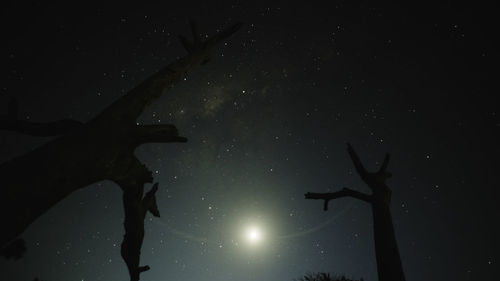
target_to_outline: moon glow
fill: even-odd
[[[259,228],[255,227],[249,227],[246,233],[246,238],[248,242],[252,244],[256,244],[261,241],[262,237],[262,234]]]

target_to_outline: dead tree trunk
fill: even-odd
[[[391,192],[390,188],[384,182],[393,175],[386,171],[391,156],[387,154],[381,167],[378,172],[373,173],[367,172],[356,153],[350,144],[348,144],[348,152],[358,173],[366,184],[371,188],[372,194],[370,195],[346,188],[336,192],[330,193],[305,193],[305,199],[320,199],[324,200],[324,210],[328,210],[328,202],[333,199],[349,196],[370,203],[372,207],[374,230],[374,236],[378,275],[380,281],[404,281],[405,278],[395,236],[390,210]]]
[[[143,199],[143,187],[142,185],[125,189],[123,195],[123,201],[125,212],[125,222],[124,220],[125,234],[121,246],[121,255],[127,266],[131,280],[132,281],[138,281],[141,273],[150,269],[150,266],[140,266],[140,253],[144,237],[144,222],[145,216],[148,211],[156,217],[160,216],[156,203],[155,194],[158,189],[158,183],[156,183],[149,192],[147,192]]]
[[[125,222],[126,237],[133,232],[134,227],[127,227],[127,221],[134,221],[137,226],[137,220],[130,217],[140,211],[143,194],[143,184],[153,182],[152,173],[134,155],[135,148],[143,143],[162,142],[187,142],[186,138],[178,136],[177,129],[172,125],[137,125],[136,120],[146,107],[184,78],[193,68],[208,61],[211,51],[215,44],[229,37],[240,28],[242,24],[237,24],[219,32],[203,42],[195,25],[192,21],[191,26],[194,39],[190,41],[180,36],[181,41],[188,54],[170,64],[144,81],[108,107],[93,119],[84,124],[76,121],[66,120],[45,124],[17,120],[17,108],[14,102],[10,104],[8,114],[0,117],[0,129],[16,131],[33,135],[63,135],[24,155],[0,165],[0,177],[2,184],[0,200],[0,248],[5,256],[19,256],[19,252],[12,254],[9,244],[16,245],[19,249],[19,243],[12,243],[31,223],[60,201],[73,192],[90,184],[104,180],[110,180],[120,185],[124,192]],[[138,276],[130,279],[138,280]]]

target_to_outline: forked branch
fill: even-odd
[[[389,163],[390,158],[390,154],[387,153],[382,164],[380,168],[377,172],[373,173],[366,170],[357,154],[351,145],[347,142],[347,150],[352,160],[356,170],[362,179],[372,190],[377,189],[387,189],[386,184],[385,186],[385,181],[393,175],[389,172],[387,172],[387,167]]]
[[[309,192],[305,194],[305,199],[319,199],[324,200],[324,211],[328,211],[328,204],[330,200],[343,197],[352,197],[366,202],[371,203],[372,199],[371,200],[371,195],[365,194],[361,192],[349,189],[350,188],[344,188],[341,190],[336,192],[330,193],[313,193]]]

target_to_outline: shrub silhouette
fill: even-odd
[[[363,281],[363,278],[359,279],[360,280],[350,279],[348,278],[343,275],[341,275],[331,276],[330,273],[321,272],[313,273],[309,273],[311,272],[307,273],[303,276],[298,279],[295,280],[298,281]]]

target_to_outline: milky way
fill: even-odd
[[[321,202],[303,199],[306,192],[333,192],[344,187],[369,192],[356,173],[344,145],[351,142],[370,171],[378,169],[387,151],[393,156],[388,169],[395,175],[387,182],[393,191],[391,207],[406,280],[491,280],[498,275],[498,205],[494,195],[498,185],[500,124],[492,57],[499,52],[493,46],[493,23],[486,6],[477,8],[448,5],[428,7],[404,7],[382,6],[362,1],[352,4],[333,2],[327,8],[310,4],[262,5],[237,1],[198,6],[180,3],[77,7],[51,4],[17,4],[2,11],[1,112],[9,96],[17,96],[21,107],[20,117],[41,122],[69,118],[86,122],[123,94],[166,64],[185,54],[176,34],[189,34],[188,18],[198,20],[202,37],[235,22],[244,21],[244,27],[212,54],[212,59],[167,92],[136,121],[141,124],[174,124],[189,141],[184,144],[147,144],[136,149],[136,155],[151,170],[158,185],[157,200],[162,218],[147,217],[142,262],[152,267],[140,280],[292,280],[308,272],[330,272],[371,281],[377,278],[370,205],[350,197],[331,201],[329,212],[323,212]],[[27,253],[21,261],[0,261],[0,280],[33,280],[36,276],[46,281],[81,280],[128,280],[127,270],[119,254],[123,236],[121,190],[113,182],[100,182],[74,193],[44,215],[26,231]],[[2,162],[23,154],[49,140],[1,131],[0,158]],[[253,223],[260,225],[263,235],[260,246],[247,247],[240,232]]]

